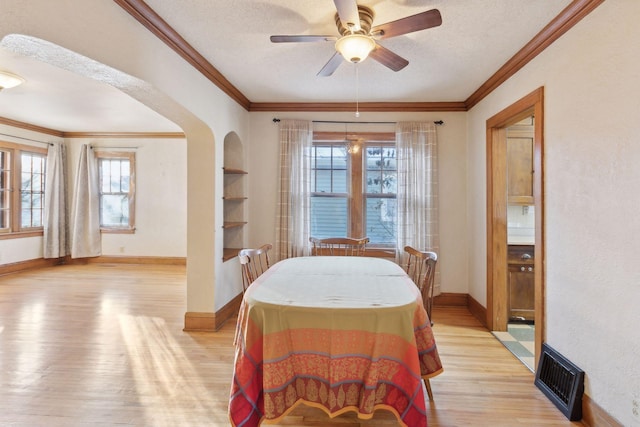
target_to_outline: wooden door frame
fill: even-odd
[[[537,366],[543,340],[545,336],[545,302],[544,267],[545,263],[544,238],[544,200],[543,185],[544,181],[543,164],[544,142],[543,138],[544,120],[543,108],[544,88],[540,87],[486,121],[487,142],[486,151],[487,166],[487,325],[490,330],[506,331],[508,318],[507,305],[507,172],[506,164],[507,148],[506,128],[511,125],[534,114],[534,145],[533,160],[534,164],[533,187],[535,218],[534,287],[535,297],[534,305],[535,315],[535,362]]]

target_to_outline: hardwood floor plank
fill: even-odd
[[[0,276],[0,425],[23,426],[229,426],[227,410],[234,358],[235,321],[228,322],[217,332],[186,332],[182,331],[186,306],[185,266],[88,264],[59,266]],[[431,380],[435,401],[427,403],[429,427],[475,426],[574,426],[583,424],[568,421],[533,384],[534,375],[505,348],[463,307],[434,307],[434,330],[445,373]],[[379,410],[371,420],[362,420],[350,413],[331,419],[320,410],[301,405],[276,426],[397,426],[398,422],[389,411]]]

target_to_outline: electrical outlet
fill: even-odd
[[[632,401],[632,412],[635,418],[639,420],[640,420],[640,398],[634,398]]]
[[[120,246],[119,248],[119,252],[122,253],[126,252],[125,251],[125,247],[124,246]]]

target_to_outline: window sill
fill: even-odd
[[[135,234],[135,228],[101,228],[100,230],[102,234]]]
[[[392,248],[373,248],[367,247],[365,250],[364,256],[370,257],[385,258],[396,258],[396,250]]]
[[[4,233],[0,234],[0,240],[4,240],[20,238],[34,237],[43,236],[43,230],[33,230],[31,231],[26,231],[12,232]]]

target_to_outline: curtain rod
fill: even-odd
[[[52,146],[54,145],[53,143],[49,142],[42,141],[29,138],[12,135],[3,133],[0,133],[0,135],[13,138],[25,140],[38,143],[44,144]]]
[[[397,122],[383,121],[369,121],[365,122],[361,121],[329,121],[317,120],[313,120],[312,123],[324,123],[347,124],[397,124]],[[434,124],[439,125],[444,125],[444,120],[433,121]],[[278,118],[273,118],[273,123],[277,123],[282,120]]]
[[[120,147],[110,146],[96,146],[90,145],[89,147],[96,150],[103,151],[112,150],[116,149],[117,150],[136,150],[140,147],[136,146],[124,147],[125,146]]]

